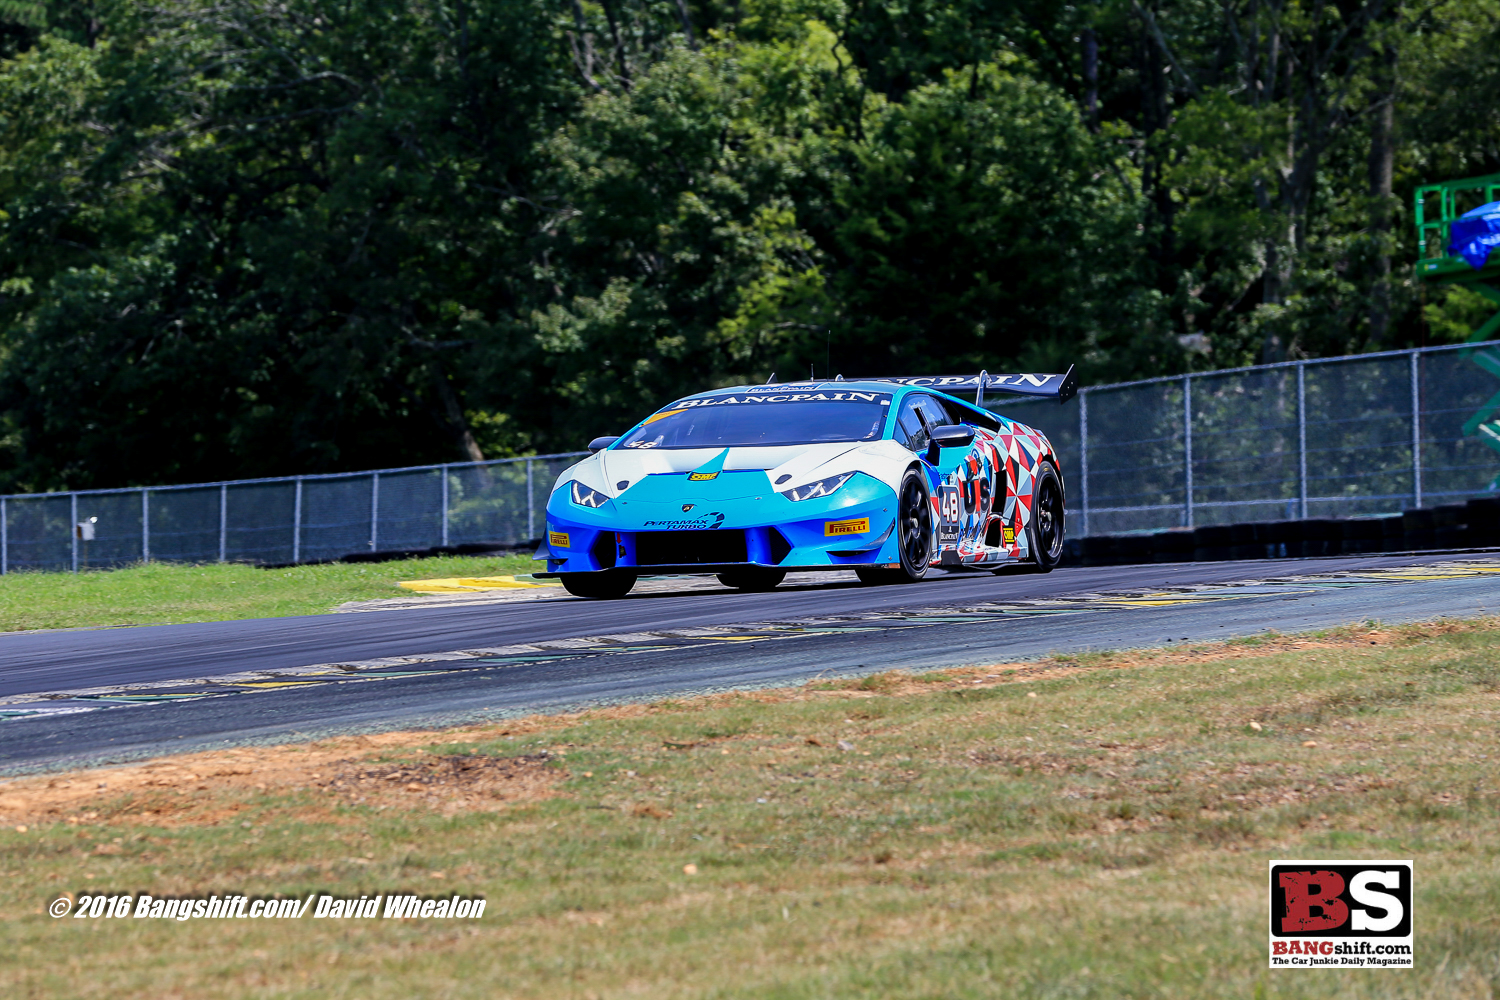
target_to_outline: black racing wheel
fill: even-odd
[[[633,588],[637,580],[637,573],[630,570],[611,569],[597,572],[579,573],[564,573],[559,576],[563,586],[573,596],[596,599],[619,599],[627,595]]]
[[[1028,546],[1037,567],[1042,572],[1050,572],[1060,561],[1063,549],[1065,521],[1064,496],[1060,478],[1052,462],[1044,461],[1039,466],[1035,479],[1031,517],[1026,527]]]
[[[903,477],[898,493],[897,537],[900,562],[899,568],[863,567],[855,571],[862,583],[875,584],[917,582],[927,575],[933,551],[933,517],[930,494],[925,477],[919,469],[911,468]]]

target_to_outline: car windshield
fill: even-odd
[[[623,438],[616,447],[628,449],[668,449],[781,446],[834,442],[872,441],[880,438],[889,408],[890,394],[869,392],[841,393],[749,394],[689,400],[653,415],[640,427]],[[857,399],[838,398],[853,395]],[[791,398],[795,396],[823,398]]]

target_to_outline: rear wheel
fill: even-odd
[[[621,599],[630,592],[637,581],[637,575],[634,571],[622,570],[606,570],[600,572],[560,574],[560,579],[565,589],[574,596],[595,599]]]
[[[856,569],[857,577],[865,584],[903,583],[920,581],[927,575],[932,554],[933,518],[929,491],[924,475],[918,469],[910,469],[903,478],[898,493],[897,539],[900,562],[899,568],[865,567]]]
[[[1063,548],[1065,520],[1063,493],[1060,478],[1051,462],[1044,462],[1039,466],[1034,488],[1031,518],[1026,527],[1028,546],[1037,567],[1042,572],[1050,572],[1060,561]]]
[[[777,587],[785,579],[786,570],[756,569],[745,569],[728,571],[717,574],[717,578],[724,586],[741,590],[755,592],[769,591]]]

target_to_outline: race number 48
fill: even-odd
[[[952,541],[957,539],[962,512],[960,493],[957,484],[945,483],[940,485],[939,504],[939,541]]]
[[[940,512],[943,519],[950,522],[957,522],[961,515],[960,495],[958,489],[944,489],[942,493],[941,502],[942,507]]]

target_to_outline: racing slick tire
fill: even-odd
[[[637,580],[637,572],[623,570],[607,570],[598,572],[580,573],[563,573],[558,576],[566,591],[576,597],[596,599],[619,599],[627,595],[633,588]]]
[[[763,592],[773,590],[783,581],[787,574],[787,570],[756,569],[731,570],[716,575],[723,586],[750,592]]]
[[[897,539],[900,562],[899,568],[861,567],[856,569],[856,574],[862,583],[873,585],[892,583],[918,582],[926,577],[931,562],[933,545],[933,524],[930,494],[925,477],[917,468],[911,468],[903,477],[898,493]]]
[[[1064,497],[1060,478],[1051,461],[1043,461],[1039,467],[1034,486],[1031,518],[1025,529],[1029,548],[1039,572],[1050,572],[1060,561],[1063,551],[1065,520]]]

